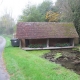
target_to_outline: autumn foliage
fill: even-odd
[[[59,13],[51,11],[48,11],[46,14],[46,20],[48,20],[50,22],[57,22],[59,19]]]

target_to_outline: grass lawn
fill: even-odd
[[[7,67],[7,69],[11,77],[10,76],[10,80],[80,80],[80,76],[73,72],[74,71],[69,71],[69,70],[64,68],[59,65],[48,61],[40,57],[42,54],[49,52],[48,50],[32,51],[26,51],[19,49],[21,48],[11,47],[6,47],[4,51],[4,55],[3,55],[5,62],[5,63]]]
[[[3,57],[7,68],[8,72],[10,75],[10,80],[80,80],[80,76],[75,73],[74,72],[69,70],[62,67],[58,64],[57,64],[50,62],[49,61],[42,58],[40,56],[44,54],[45,53],[49,52],[49,50],[45,50],[33,51],[26,51],[19,49],[21,48],[15,47],[11,47],[9,38],[6,37],[7,41],[7,43],[6,47],[4,51]]]

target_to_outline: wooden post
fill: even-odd
[[[47,39],[47,47],[49,47],[49,39]]]
[[[22,47],[21,43],[21,39],[20,38],[20,43],[19,47],[21,48]]]
[[[72,46],[74,46],[74,38],[72,41]]]

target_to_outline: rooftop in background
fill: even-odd
[[[30,39],[34,39],[49,38],[74,38],[78,37],[78,35],[74,26],[73,23],[61,23],[47,22],[19,22],[17,25],[17,34],[16,32],[17,38],[21,39],[22,38]]]

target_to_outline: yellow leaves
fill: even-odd
[[[57,22],[59,19],[59,13],[51,11],[48,11],[46,14],[46,19],[50,22]]]

